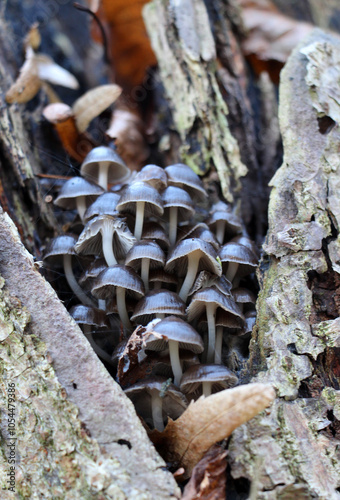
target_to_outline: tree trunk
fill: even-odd
[[[282,74],[279,117],[284,149],[283,164],[271,182],[272,190],[269,208],[269,228],[259,274],[261,290],[257,305],[258,317],[250,349],[250,360],[242,375],[244,381],[254,380],[270,382],[277,388],[278,397],[273,407],[233,432],[228,457],[231,475],[244,492],[249,482],[251,499],[308,498],[337,499],[340,495],[339,445],[340,419],[339,372],[339,217],[339,91],[332,83],[339,80],[340,43],[318,31],[294,51]],[[8,489],[10,440],[16,437],[16,496],[28,498],[120,498],[177,498],[180,490],[150,443],[130,403],[92,351],[88,343],[55,294],[38,272],[32,258],[25,249],[10,218],[2,211],[0,215],[0,273],[2,277],[0,298],[2,399],[1,448],[3,463],[0,472],[3,487],[2,498],[14,498]],[[145,8],[145,20],[159,64],[159,76],[165,91],[170,119],[161,142],[164,155],[170,161],[185,161],[202,174],[210,170],[210,180],[218,177],[225,199],[238,204],[248,226],[255,226],[259,239],[266,229],[266,182],[274,167],[278,142],[277,123],[273,109],[266,109],[265,97],[273,102],[274,90],[265,76],[261,81],[263,133],[268,149],[259,153],[251,105],[246,95],[247,72],[238,44],[239,17],[233,3],[194,1],[172,2],[155,0]],[[27,140],[27,118],[21,105],[7,106],[1,93],[1,178],[4,188],[1,200],[4,211],[8,211],[30,251],[37,250],[32,214],[40,208],[45,229],[51,231],[54,223],[53,215],[42,198],[34,178],[34,153]],[[10,425],[13,414],[10,399],[13,382],[16,386],[15,435]],[[8,51],[0,54],[0,69],[8,85]],[[10,49],[10,33],[3,27],[4,47]]]

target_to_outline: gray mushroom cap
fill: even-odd
[[[205,311],[207,303],[215,303],[219,307],[223,309],[227,312],[236,316],[244,320],[243,315],[239,308],[235,302],[232,298],[225,295],[213,287],[207,287],[200,290],[194,294],[189,305],[187,309],[188,320],[189,322],[198,317]]]
[[[111,148],[104,146],[100,146],[95,148],[94,148],[88,153],[81,166],[81,175],[90,180],[97,182],[99,177],[99,170],[101,165],[108,166],[108,183],[112,184],[125,182],[130,177],[131,173],[130,169],[125,164],[118,154]]]
[[[156,269],[157,268],[163,268],[165,261],[165,255],[163,251],[158,244],[152,241],[141,240],[135,244],[129,251],[126,256],[125,261],[125,265],[132,267],[136,270],[140,269],[142,259],[150,259],[150,268]]]
[[[127,293],[137,298],[144,296],[144,286],[141,279],[133,269],[120,265],[119,265],[109,267],[100,273],[93,283],[92,294],[99,299],[108,299],[114,297],[116,287],[125,288]]]
[[[214,287],[222,293],[228,296],[231,296],[231,292],[232,284],[223,276],[217,276],[207,271],[201,271],[198,275],[188,295],[192,295],[199,290],[209,287]]]
[[[172,186],[168,186],[162,194],[163,205],[164,209],[168,209],[173,207],[178,208],[178,220],[188,220],[193,216],[195,212],[195,208],[190,196],[184,189],[178,187]]]
[[[146,331],[142,334],[146,350],[161,351],[167,348],[169,339],[170,340],[177,342],[180,349],[185,349],[197,354],[203,352],[204,346],[202,338],[191,325],[179,318],[174,316],[170,316],[158,322],[154,321],[146,326]]]
[[[238,377],[229,369],[222,365],[206,364],[204,365],[195,365],[190,367],[182,376],[180,384],[181,391],[187,394],[194,394],[198,395],[202,393],[202,382],[208,382],[212,383],[212,392],[215,392],[235,386],[238,382]]]
[[[43,259],[51,265],[55,267],[63,267],[63,255],[76,255],[74,248],[77,241],[76,237],[72,235],[62,235],[52,239],[49,243],[48,243],[44,252]]]
[[[168,415],[173,419],[178,418],[185,410],[188,404],[186,398],[178,389],[174,384],[168,384],[167,378],[159,377],[152,377],[152,378],[141,381],[135,384],[124,391],[127,396],[131,399],[135,406],[137,413],[143,417],[148,422],[151,415],[151,401],[152,393],[162,394],[163,409],[163,418],[166,419]]]
[[[117,216],[118,212],[116,208],[117,203],[120,198],[120,194],[112,192],[106,192],[102,194],[89,206],[84,215],[84,221],[85,223],[94,217],[101,215],[106,215]]]
[[[78,324],[94,326],[98,328],[105,328],[110,329],[110,324],[105,312],[102,310],[96,308],[90,307],[83,305],[76,305],[71,308],[69,312],[73,318]]]
[[[168,166],[164,169],[168,177],[168,185],[171,185],[185,189],[191,196],[195,200],[203,200],[207,198],[207,194],[204,188],[203,183],[197,174],[186,164],[179,163]]]
[[[136,182],[140,181],[149,183],[152,186],[159,191],[164,190],[167,186],[167,176],[163,168],[153,164],[148,164],[141,169],[137,174],[134,180]]]
[[[190,238],[179,242],[170,254],[166,263],[165,270],[170,272],[176,270],[179,276],[183,276],[186,272],[187,268],[188,256],[194,253],[200,253],[200,263],[197,271],[203,270],[207,270],[214,274],[221,276],[222,270],[220,265],[217,260],[217,254],[212,245],[197,238]]]
[[[116,207],[119,212],[130,213],[135,214],[136,210],[136,202],[145,202],[145,213],[149,216],[153,215],[160,216],[163,214],[163,206],[161,197],[156,189],[147,183],[143,182],[134,182],[126,187],[123,191]]]
[[[244,304],[248,304],[255,305],[256,303],[256,297],[253,292],[246,288],[241,287],[237,287],[232,290],[232,294],[234,299],[236,303]]]
[[[77,206],[76,202],[77,198],[82,196],[88,198],[90,203],[94,201],[94,200],[105,191],[101,187],[81,177],[73,177],[70,179],[68,179],[62,187],[57,198],[54,200],[54,204],[64,209],[75,209]]]
[[[92,262],[88,268],[87,267],[81,276],[80,276],[79,280],[79,284],[86,287],[92,286],[93,279],[97,277],[100,273],[102,271],[108,267],[104,258],[97,258],[96,260]]]
[[[185,304],[176,293],[163,289],[151,290],[137,303],[134,314],[131,319],[137,323],[146,324],[157,314],[175,315],[185,317]]]
[[[241,220],[236,216],[228,211],[222,210],[214,210],[210,215],[206,221],[207,225],[212,229],[216,229],[217,222],[225,222],[225,233],[229,238],[238,234],[242,232],[242,227]]]
[[[219,254],[223,267],[230,262],[240,264],[237,272],[238,276],[245,276],[253,272],[258,265],[258,261],[255,255],[252,250],[245,246],[239,243],[233,242],[229,242],[222,246]]]
[[[152,240],[156,241],[163,250],[165,251],[169,248],[170,244],[168,236],[165,231],[163,227],[159,224],[155,222],[145,222],[143,226],[142,237],[143,240]]]

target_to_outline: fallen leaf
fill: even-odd
[[[122,90],[117,84],[108,84],[100,86],[90,90],[77,99],[73,105],[73,111],[75,116],[77,127],[80,132],[84,132],[87,128],[92,119],[96,117],[106,109],[114,102],[115,102],[120,95]]]
[[[38,23],[34,23],[31,27],[26,36],[24,40],[25,49],[29,46],[34,50],[38,49],[41,43],[41,38],[39,30],[39,26]]]
[[[117,379],[120,385],[123,387],[133,384],[145,375],[140,373],[140,364],[141,360],[139,354],[143,348],[143,340],[142,335],[146,327],[138,326],[131,335],[128,342],[118,363],[117,375]]]
[[[269,384],[254,383],[224,390],[206,398],[203,396],[195,402],[191,403],[185,412],[175,421],[169,420],[164,432],[154,430],[150,432],[149,436],[164,459],[173,463],[178,467],[184,466],[185,470],[184,478],[190,477],[193,468],[212,445],[228,437],[234,429],[246,422],[268,406],[275,399],[275,391]]]
[[[190,480],[184,490],[181,500],[218,500],[226,497],[226,475],[225,473],[227,464],[226,457],[228,452],[219,446],[213,446],[203,457],[194,468]]]
[[[113,113],[111,122],[109,128],[106,133],[110,138],[114,139],[118,154],[119,154],[131,170],[136,170],[142,166],[149,154],[149,149],[145,142],[144,133],[144,125],[139,115],[134,112],[124,109],[115,109]]]
[[[20,70],[19,76],[6,93],[6,103],[25,103],[32,99],[38,92],[41,86],[41,82],[38,73],[38,67],[34,52],[32,48],[29,45],[26,50],[26,56],[25,61]]]

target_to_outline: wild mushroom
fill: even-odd
[[[72,177],[71,179],[67,180],[61,189],[57,198],[55,199],[54,204],[64,209],[77,209],[80,218],[83,222],[84,215],[87,208],[87,200],[91,203],[100,195],[103,193],[103,189],[97,185],[81,177]]]
[[[159,377],[154,377],[149,379],[141,381],[137,383],[125,390],[125,394],[131,399],[135,406],[137,413],[143,417],[145,421],[156,429],[161,432],[164,430],[164,421],[169,416],[173,419],[178,418],[185,410],[187,406],[187,402],[185,397],[173,384],[169,384],[165,378]],[[149,420],[150,414],[151,409],[151,421]]]
[[[124,162],[114,150],[105,146],[99,146],[91,150],[82,163],[80,172],[82,176],[95,182],[100,185],[106,192],[108,188],[108,183],[122,183],[127,181],[131,174],[130,169],[126,166]]]
[[[120,212],[131,213],[135,214],[135,227],[134,234],[137,240],[140,240],[142,233],[145,212],[149,215],[155,215],[160,217],[163,213],[163,207],[161,198],[157,190],[147,183],[141,182],[135,182],[125,188],[117,205],[117,210]]]
[[[84,287],[87,291],[91,291],[93,284],[94,279],[100,274],[100,272],[107,268],[107,264],[104,258],[98,258],[91,263],[89,267],[85,269],[85,270],[79,279],[79,284]],[[105,300],[100,300],[99,298],[98,303],[98,308],[102,310],[106,310],[106,305]]]
[[[176,269],[178,272],[179,276],[184,275],[185,269],[187,270],[185,279],[180,290],[179,295],[183,301],[186,301],[189,292],[195,280],[198,271],[201,269],[207,270],[221,277],[222,269],[218,261],[216,252],[211,244],[205,242],[197,238],[192,238],[179,242],[171,253],[168,259],[165,267],[165,271],[172,271]]]
[[[125,265],[131,267],[136,270],[141,270],[141,277],[143,281],[146,293],[149,289],[149,269],[151,268],[155,269],[164,267],[165,261],[165,254],[157,243],[150,241],[140,240],[128,252],[125,259]]]
[[[203,352],[204,348],[202,339],[192,326],[179,318],[174,316],[170,316],[158,322],[153,321],[146,326],[146,330],[143,334],[143,340],[146,350],[161,351],[168,347],[170,356],[172,370],[174,375],[174,384],[179,386],[180,380],[182,376],[182,367],[180,361],[179,348],[186,349],[198,354]]]
[[[120,265],[114,265],[116,266],[109,267],[100,273],[94,283],[92,290],[92,294],[99,299],[112,299],[116,294],[118,312],[121,320],[126,329],[131,329],[131,325],[126,306],[125,296],[127,292],[137,298],[144,296],[144,286],[141,279],[133,269]]]
[[[256,296],[251,291],[246,288],[241,287],[237,287],[232,290],[232,294],[235,301],[238,305],[242,312],[244,311],[244,307],[246,306],[254,308],[256,303]]]
[[[240,310],[232,298],[226,296],[213,287],[209,287],[198,291],[193,296],[187,309],[188,319],[189,322],[195,318],[199,317],[204,310],[206,311],[208,326],[208,344],[207,363],[213,363],[215,355],[216,323],[215,324],[216,311],[219,307],[230,313],[242,319],[244,318]]]
[[[100,215],[89,220],[81,233],[75,246],[75,251],[80,254],[100,255],[103,254],[108,266],[112,266],[117,264],[117,260],[125,256],[125,255],[134,244],[136,240],[128,228],[124,219],[107,215]]]
[[[155,269],[151,271],[150,270],[149,279],[149,283],[154,283],[153,289],[158,290],[162,288],[167,288],[175,290],[178,282],[178,279],[176,275],[168,273],[161,269]]]
[[[67,235],[61,235],[51,240],[46,247],[43,257],[44,261],[55,267],[62,267],[67,281],[71,289],[75,295],[83,304],[90,306],[95,306],[94,302],[90,299],[79,285],[74,275],[72,265],[72,256],[76,254],[74,247],[76,240],[75,236]]]
[[[169,238],[171,248],[175,245],[177,237],[177,233],[178,221],[188,220],[195,214],[195,207],[188,193],[184,190],[180,188],[172,186],[168,186],[162,194],[163,206],[165,210],[169,212]]]
[[[229,238],[238,234],[242,232],[242,225],[240,219],[229,211],[221,210],[214,210],[210,215],[206,222],[209,227],[215,231],[218,242],[222,245],[224,242],[225,236]]]
[[[111,355],[109,354],[96,343],[93,337],[93,327],[97,329],[102,328],[110,329],[110,325],[106,315],[104,311],[95,308],[82,305],[76,305],[69,310],[70,314],[77,323],[83,327],[83,331],[95,352],[101,358],[105,361],[111,364]]]
[[[145,325],[155,317],[162,319],[167,315],[172,315],[185,317],[185,304],[177,294],[168,290],[162,289],[157,290],[150,290],[137,304],[134,313],[131,318],[134,322]]]
[[[163,251],[167,251],[170,245],[169,239],[163,227],[158,223],[152,221],[150,222],[144,222],[143,227],[142,235],[141,239],[146,240],[151,240],[156,242],[161,247]]]
[[[232,282],[237,272],[239,276],[244,276],[254,271],[258,264],[258,260],[252,251],[247,247],[241,244],[237,243],[229,242],[222,246],[219,256],[224,268],[227,263],[226,276],[227,279]]]
[[[203,394],[206,398],[214,392],[233,387],[238,383],[238,377],[233,372],[223,365],[209,364],[203,365],[195,365],[190,367],[183,375],[180,382],[180,389],[185,394],[193,394],[196,398]]]
[[[118,212],[116,209],[116,205],[120,197],[120,194],[113,192],[105,192],[98,197],[87,209],[84,215],[84,222],[87,223],[91,219],[99,215],[106,215],[117,216]]]
[[[203,201],[207,198],[207,194],[204,188],[203,183],[199,177],[189,166],[184,164],[178,163],[166,167],[165,169],[168,179],[168,185],[179,187],[186,190],[189,193],[193,200]]]
[[[163,168],[152,164],[148,164],[141,169],[137,174],[133,182],[146,182],[152,186],[159,191],[164,190],[167,186],[167,176]]]

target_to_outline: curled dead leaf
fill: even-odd
[[[6,93],[6,103],[25,103],[32,99],[38,92],[41,86],[41,83],[38,72],[38,66],[32,47],[27,47],[26,52],[26,58],[24,63],[20,70],[19,76]]]
[[[79,132],[84,132],[87,128],[92,119],[96,117],[117,100],[121,93],[122,89],[116,84],[109,84],[103,85],[90,90],[77,99],[73,105],[73,110]]]
[[[269,384],[254,383],[224,390],[207,398],[201,397],[197,402],[192,402],[182,415],[175,421],[169,420],[168,424],[163,432],[151,431],[149,436],[165,460],[175,463],[178,467],[183,466],[186,472],[184,478],[189,477],[194,467],[212,445],[230,436],[234,429],[248,421],[261,411],[271,404],[275,397],[275,391]]]

